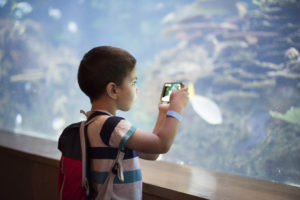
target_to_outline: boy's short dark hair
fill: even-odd
[[[105,93],[106,86],[109,82],[113,82],[118,85],[121,85],[124,79],[134,68],[136,63],[136,59],[130,54],[126,51],[122,49],[114,47],[108,46],[100,46],[92,49],[86,53],[80,63],[78,73],[78,82],[81,89],[90,99],[91,103]]]

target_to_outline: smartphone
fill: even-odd
[[[163,90],[162,88],[161,101],[163,103],[169,103],[170,101],[170,96],[173,90],[178,90],[184,87],[184,84],[180,82],[173,82],[169,83],[164,83]]]

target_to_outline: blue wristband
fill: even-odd
[[[181,121],[183,117],[177,112],[173,110],[168,110],[167,114],[165,115],[172,117],[176,119],[180,122]]]

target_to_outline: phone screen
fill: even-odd
[[[161,100],[162,102],[169,103],[170,99],[170,96],[173,90],[178,90],[182,88],[182,83],[165,83],[162,91]]]

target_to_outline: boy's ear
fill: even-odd
[[[106,92],[108,96],[115,100],[117,99],[117,85],[113,82],[109,82],[106,87]]]

